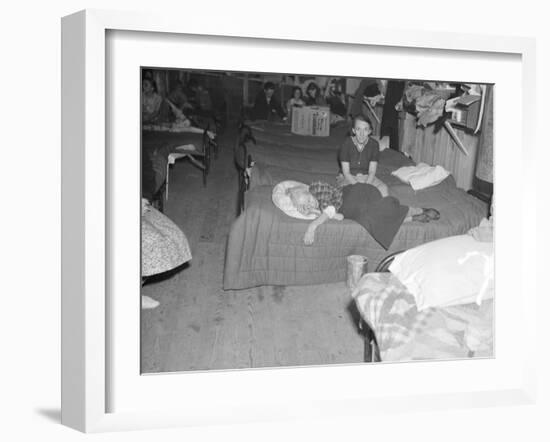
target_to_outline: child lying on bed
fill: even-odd
[[[309,224],[304,237],[304,244],[309,245],[314,242],[316,228],[329,219],[341,220],[345,218],[353,220],[362,225],[384,248],[388,249],[402,223],[413,221],[426,223],[430,221],[439,219],[440,215],[437,210],[430,208],[425,209],[421,208],[402,206],[396,198],[388,196],[383,197],[379,190],[375,186],[365,183],[359,183],[352,186],[336,187],[324,182],[318,181],[308,186],[304,184],[297,185],[286,190],[293,204],[300,213],[307,216],[313,214],[319,215]]]

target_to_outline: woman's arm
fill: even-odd
[[[351,174],[350,169],[350,164],[351,163],[342,161],[341,164],[342,170],[346,183],[350,184],[354,184],[358,182],[358,181],[355,176]]]
[[[378,163],[375,161],[371,161],[369,165],[369,169],[367,181],[368,184],[371,184],[376,174],[377,166]]]

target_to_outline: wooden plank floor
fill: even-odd
[[[362,362],[363,344],[357,329],[351,300],[343,282],[317,286],[268,286],[225,292],[222,287],[225,246],[230,227],[236,212],[237,175],[233,164],[232,151],[234,134],[228,133],[222,137],[219,158],[214,160],[206,189],[202,184],[202,174],[186,160],[175,163],[170,174],[170,194],[164,212],[183,229],[190,243],[193,259],[179,270],[155,279],[143,287],[142,293],[160,301],[160,306],[153,310],[142,310],[141,325],[141,367],[143,373],[171,372],[179,371],[310,365]]]

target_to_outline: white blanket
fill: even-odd
[[[404,182],[411,185],[414,190],[418,190],[433,186],[440,183],[447,178],[450,173],[441,166],[430,166],[424,163],[419,163],[418,165],[402,167],[392,172],[392,174]]]

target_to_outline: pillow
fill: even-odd
[[[402,181],[411,185],[414,190],[419,190],[439,184],[449,176],[450,172],[446,170],[441,166],[430,166],[424,163],[417,164],[419,165],[402,167],[392,172],[392,175],[396,176]]]
[[[482,300],[494,297],[494,255],[493,242],[481,242],[469,235],[458,235],[430,242],[414,248],[396,256],[389,269],[416,299],[417,309],[421,310],[431,307],[446,307],[454,305],[473,303],[481,304]]]
[[[287,193],[287,189],[298,186],[308,186],[304,184],[296,181],[287,180],[279,183],[274,187],[272,194],[272,200],[275,205],[287,215],[294,218],[310,220],[316,219],[319,216],[315,214],[305,215],[299,212],[294,205],[290,197]]]

